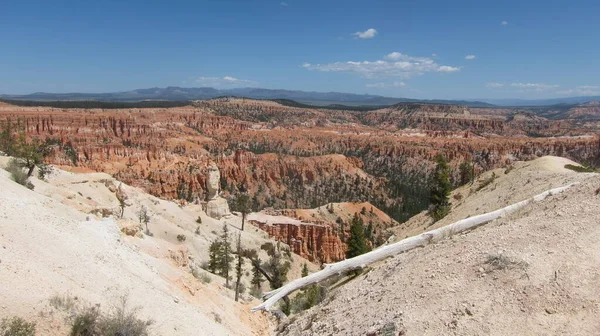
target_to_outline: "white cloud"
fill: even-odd
[[[403,82],[394,82],[392,83],[370,83],[365,85],[365,87],[370,88],[394,88],[403,87],[407,85]]]
[[[523,91],[532,91],[541,92],[560,87],[557,85],[552,85],[540,83],[511,83],[510,86],[513,87],[521,89]]]
[[[504,25],[508,25],[508,22],[506,21],[501,21],[501,23],[499,24]]]
[[[439,56],[435,53],[434,53],[430,56],[435,57]]]
[[[472,60],[476,58],[476,56],[474,55],[466,55],[465,58],[467,60]]]
[[[501,88],[505,86],[503,83],[490,82],[486,84],[486,87],[491,88]]]
[[[460,71],[460,67],[440,65],[430,58],[422,57],[413,57],[397,52],[393,52],[384,57],[385,60],[367,61],[355,61],[339,62],[324,64],[316,64],[304,63],[301,67],[311,70],[326,72],[342,72],[355,73],[367,78],[395,77],[404,78],[408,78],[428,72],[450,73]]]
[[[200,77],[196,79],[196,83],[197,83],[203,86],[219,87],[228,86],[255,86],[259,84],[255,81],[240,79],[230,76],[225,76],[223,77]]]
[[[578,87],[567,90],[561,91],[556,92],[561,95],[568,95],[589,96],[593,96],[600,95],[600,86],[595,86],[586,85],[582,86],[578,86]]]
[[[377,35],[377,30],[372,28],[370,28],[363,32],[357,32],[353,34],[359,38],[364,39],[369,39],[375,37],[376,33]]]
[[[286,2],[281,2],[280,5],[283,6],[288,6],[288,3]]]

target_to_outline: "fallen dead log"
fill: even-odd
[[[496,219],[519,210],[532,202],[540,201],[551,195],[558,194],[578,183],[575,183],[546,191],[531,198],[505,207],[495,211],[467,218],[445,226],[400,241],[377,249],[359,256],[332,264],[328,264],[322,270],[301,278],[295,280],[275,290],[263,294],[264,302],[260,305],[251,309],[252,313],[259,310],[269,311],[274,304],[284,297],[297,290],[312,284],[318,283],[332,276],[343,274],[350,271],[363,268],[368,265],[387,258],[391,256],[433,243],[437,242],[456,234],[470,230]]]

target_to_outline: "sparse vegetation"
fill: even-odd
[[[484,263],[487,267],[487,272],[491,272],[497,270],[503,270],[515,267],[523,269],[527,267],[527,263],[523,261],[519,261],[508,257],[502,254],[489,254],[486,259]]]
[[[203,270],[200,270],[196,267],[192,267],[191,270],[192,275],[197,279],[201,281],[202,283],[207,284],[212,282],[212,277],[204,272]]]
[[[179,242],[183,242],[187,240],[185,239],[187,238],[184,234],[179,234],[177,235],[177,239]]]
[[[595,172],[595,170],[584,166],[578,166],[570,164],[566,164],[564,167],[564,168],[572,170],[576,172],[586,173]]]
[[[32,322],[28,322],[22,318],[14,316],[16,317],[7,318],[3,319],[0,323],[0,336],[35,336],[36,324]]]
[[[149,320],[143,320],[138,317],[139,307],[129,308],[127,296],[120,297],[118,304],[108,313],[104,315],[99,312],[95,307],[86,309],[75,317],[74,322],[79,322],[77,331],[88,331],[85,333],[73,333],[74,329],[72,328],[71,336],[110,336],[114,335],[135,336],[145,336],[149,334],[149,328],[153,321]],[[73,323],[73,328],[77,325]]]
[[[497,177],[494,171],[491,176],[487,178],[480,182],[479,186],[477,187],[477,191],[479,191],[486,187],[495,181]]]
[[[146,229],[146,234],[150,236],[152,236],[148,225],[151,219],[151,217],[148,212],[147,208],[146,208],[143,204],[137,214],[138,215],[138,219],[140,224],[144,224]],[[121,199],[119,198],[120,203],[121,203]],[[123,212],[123,206],[121,209],[122,209]],[[179,235],[178,238],[179,240]]]
[[[49,301],[50,306],[51,306],[56,309],[64,311],[72,312],[76,310],[78,301],[78,298],[76,297],[71,296],[67,295],[54,295]]]
[[[34,189],[34,185],[29,181],[29,177],[25,171],[24,172],[23,167],[18,160],[13,158],[9,162],[5,170],[11,174],[11,179],[17,183],[26,187],[32,190]]]

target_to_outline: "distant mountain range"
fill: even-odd
[[[600,96],[580,96],[578,97],[569,97],[549,99],[526,100],[524,99],[482,99],[481,101],[492,104],[500,106],[538,106],[561,105],[569,105],[586,103],[592,101],[600,101]]]
[[[415,102],[466,105],[472,107],[488,107],[493,106],[488,103],[476,101],[452,100],[427,100],[387,97],[375,95],[332,92],[311,92],[292,90],[285,90],[253,88],[219,89],[206,87],[196,88],[167,87],[165,88],[153,88],[111,93],[66,93],[62,94],[41,92],[24,95],[0,95],[0,98],[18,100],[50,101],[61,100],[88,100],[112,102],[133,102],[147,100],[161,100],[176,101],[199,100],[228,96],[243,97],[257,99],[282,99],[293,100],[301,103],[324,106],[329,105],[368,106],[385,106],[405,102]]]
[[[134,102],[148,100],[180,101],[209,99],[226,96],[244,97],[256,99],[282,99],[293,100],[301,103],[324,106],[329,105],[368,106],[384,106],[407,102],[465,105],[471,107],[518,106],[538,106],[562,104],[576,104],[594,100],[600,100],[600,97],[572,97],[556,99],[536,100],[506,99],[458,100],[447,100],[435,99],[431,100],[387,97],[376,95],[333,92],[311,92],[295,90],[286,90],[255,88],[218,89],[207,87],[193,88],[171,87],[164,88],[154,88],[108,93],[47,93],[41,92],[24,95],[0,95],[4,99],[44,101],[69,100],[84,101],[88,100],[110,102]]]

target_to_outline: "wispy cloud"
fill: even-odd
[[[476,58],[476,56],[474,55],[466,55],[465,58],[467,60],[472,60]]]
[[[523,91],[531,91],[540,92],[549,90],[554,89],[559,87],[559,85],[552,85],[540,83],[511,83],[510,86],[516,88],[520,89]]]
[[[260,83],[254,81],[241,79],[229,76],[225,76],[223,77],[200,77],[196,79],[196,83],[200,84],[202,86],[220,87],[233,86],[255,86]]]
[[[376,36],[378,32],[377,31],[376,29],[372,28],[370,28],[363,32],[357,32],[352,35],[354,35],[359,38],[364,39],[370,39]]]
[[[491,88],[501,88],[505,86],[503,83],[492,82],[488,82],[486,85],[486,87]]]
[[[407,85],[403,82],[393,82],[391,83],[370,83],[365,85],[365,87],[370,88],[397,88],[406,86]]]
[[[499,24],[504,25],[508,25],[508,21],[504,21],[506,20],[500,22],[502,23]]]
[[[589,96],[593,96],[600,95],[600,86],[596,86],[585,85],[581,86],[578,86],[574,88],[557,92],[557,94],[564,95],[568,95]]]
[[[435,53],[434,53],[430,56],[434,57],[438,57],[439,56]]]
[[[280,5],[286,7],[288,6],[288,3],[286,2],[281,2]]]
[[[444,65],[440,65],[430,58],[424,57],[414,57],[398,52],[394,52],[385,56],[384,60],[368,61],[355,61],[339,62],[324,64],[315,64],[305,63],[302,65],[305,69],[326,72],[345,72],[358,74],[367,78],[374,78],[391,77],[408,78],[429,72],[446,73],[451,73],[460,71],[460,67]]]

